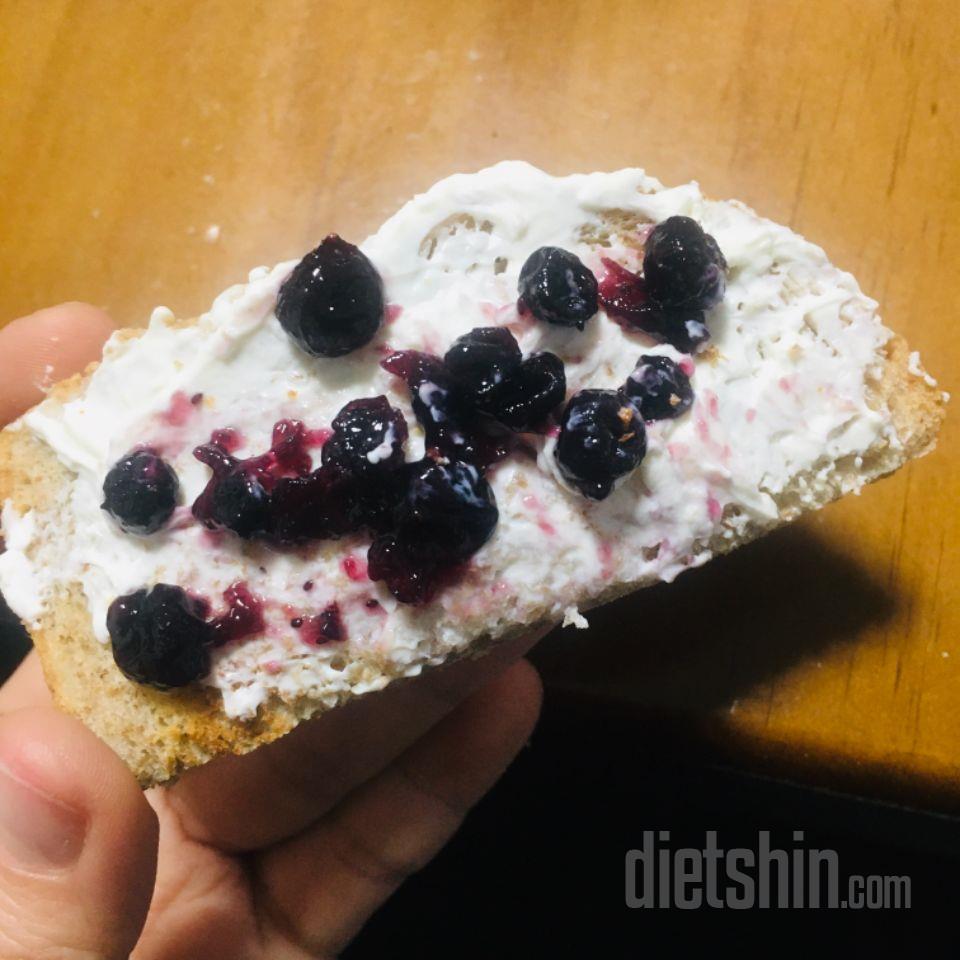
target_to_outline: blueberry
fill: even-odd
[[[460,390],[475,399],[482,397],[511,373],[519,368],[521,363],[521,350],[512,333],[503,327],[476,328],[455,340],[443,358],[447,370],[456,381]]]
[[[174,511],[179,487],[178,478],[172,467],[152,450],[146,449],[130,453],[111,468],[104,479],[102,508],[114,517],[125,532],[144,535],[152,534],[164,526]]]
[[[581,330],[598,309],[598,285],[593,273],[573,254],[557,247],[541,247],[530,255],[520,271],[518,287],[519,296],[523,303],[539,320],[556,325],[574,327]]]
[[[352,400],[342,408],[332,422],[333,434],[322,447],[322,462],[334,465],[345,474],[358,477],[397,468],[404,460],[403,446],[408,434],[406,422],[401,412],[391,407],[385,396]]]
[[[336,538],[359,529],[360,525],[352,515],[350,508],[352,501],[350,480],[336,468],[326,464],[304,477],[281,478],[275,485],[270,495],[270,521],[271,539],[283,545],[301,544],[314,540]]]
[[[605,258],[603,262],[606,272],[600,284],[600,299],[609,316],[626,329],[640,332],[659,342],[669,343],[683,352],[693,352],[710,338],[704,322],[704,312],[700,307],[690,304],[673,306],[660,303],[652,299],[644,278],[635,274],[613,261]]]
[[[644,275],[648,292],[655,301],[664,305],[709,309],[722,299],[725,288],[727,264],[713,237],[705,233],[697,222],[688,217],[673,216],[656,225],[651,231],[646,241],[644,259]]]
[[[276,307],[276,315],[281,325],[303,350],[316,357],[339,357],[367,344],[376,333],[383,319],[385,306],[382,281],[374,265],[357,247],[332,233],[314,250],[305,256],[282,285]]]
[[[271,497],[258,476],[240,465],[224,477],[216,481],[212,492],[208,525],[228,529],[243,539],[268,536],[271,530]]]
[[[177,586],[158,584],[149,590],[142,589],[114,600],[107,612],[107,625],[116,664],[128,679],[162,689],[180,687],[200,679],[208,673],[210,666],[209,647],[213,639],[210,625],[204,621],[204,605]]]
[[[689,377],[674,361],[667,357],[655,355],[642,355],[622,389],[638,409],[643,419],[647,421],[676,418],[690,408],[694,396]]]
[[[457,563],[469,559],[491,536],[498,520],[498,511],[492,489],[474,465],[462,462],[438,463],[428,458],[410,466],[410,477],[405,496],[397,511],[396,534],[412,558],[430,562]]]
[[[541,426],[548,415],[563,401],[566,391],[566,382],[563,362],[555,354],[544,352],[529,357],[513,372],[486,393],[478,403],[480,409],[513,431],[529,431]]]
[[[405,551],[394,535],[382,535],[374,540],[367,553],[368,574],[371,580],[384,582],[391,593],[400,603],[413,604],[421,604],[427,602],[435,591],[435,568],[431,565],[425,565],[415,562]]]
[[[380,365],[389,372],[402,378],[409,387],[413,411],[424,430],[427,447],[438,451],[448,458],[471,461],[478,455],[472,422],[472,410],[440,357],[417,351],[400,351],[383,360]]]
[[[637,467],[645,454],[646,442],[644,423],[635,407],[620,393],[608,390],[588,389],[575,394],[568,403],[561,420],[561,432],[554,452],[562,477],[589,499],[602,500],[613,490],[614,481]]]

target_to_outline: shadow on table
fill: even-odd
[[[558,630],[539,645],[532,657],[549,685],[678,712],[702,713],[727,704],[794,666],[840,644],[853,642],[864,628],[887,621],[897,608],[898,596],[871,578],[870,574],[805,526],[786,528],[678,578],[674,583],[654,586],[589,613],[590,631]]]

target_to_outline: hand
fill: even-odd
[[[522,657],[539,635],[500,646],[481,660],[449,665],[344,706],[244,758],[226,757],[186,774],[174,787],[142,793],[122,762],[82,724],[54,710],[35,655],[30,656],[0,692],[0,958],[121,958],[185,960],[294,960],[335,955],[407,875],[423,866],[457,829],[468,809],[488,790],[529,737],[540,709],[541,689],[535,670]],[[69,303],[14,322],[0,332],[0,422],[5,422],[42,397],[38,385],[65,377],[97,357],[112,324],[99,309]]]

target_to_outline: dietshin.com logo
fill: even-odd
[[[792,831],[793,845],[789,850],[771,845],[771,831],[758,830],[756,847],[720,847],[717,831],[706,831],[703,848],[684,847],[675,849],[670,846],[670,831],[644,831],[642,848],[627,851],[625,859],[625,901],[628,908],[729,909],[903,909],[911,907],[911,877],[904,876],[841,874],[838,851],[804,846],[804,831]]]

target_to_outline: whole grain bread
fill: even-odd
[[[84,722],[125,760],[144,788],[169,781],[184,770],[225,753],[243,754],[282,736],[301,721],[326,710],[330,704],[307,698],[286,702],[274,697],[250,720],[232,720],[223,712],[219,692],[204,687],[162,692],[127,681],[116,668],[109,648],[95,639],[84,595],[79,583],[62,583],[31,632],[50,688],[58,705]],[[740,526],[736,537],[717,536],[707,546],[715,553],[725,552],[840,496],[851,480],[870,483],[933,449],[944,413],[945,397],[928,378],[918,375],[905,341],[896,335],[887,342],[880,376],[866,384],[870,405],[888,414],[900,443],[884,440],[847,463],[833,463],[830,485],[817,484],[815,498],[810,500],[808,478],[798,474],[791,485],[776,496],[779,519]],[[9,501],[17,512],[49,510],[61,501],[72,476],[48,446],[25,428],[0,431],[0,502]],[[481,654],[490,644],[549,621],[542,619],[514,625],[496,636],[479,636],[465,652],[471,656]],[[620,584],[590,598],[583,608],[602,604],[653,582],[648,579]],[[396,678],[388,663],[371,659],[353,674],[357,682],[375,677],[388,681]],[[56,386],[53,394],[64,401],[82,392],[95,364],[84,373]],[[614,214],[611,228],[619,232],[631,226]],[[340,703],[356,695],[349,687],[339,697]],[[590,242],[603,243],[603,235],[589,237]],[[123,336],[136,337],[140,331],[129,330]]]

